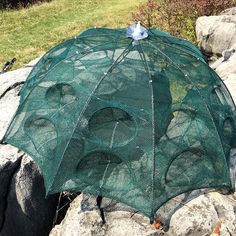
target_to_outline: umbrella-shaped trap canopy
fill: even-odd
[[[127,35],[125,29],[107,29],[101,28],[89,29],[78,36],[58,45],[45,54],[32,71],[21,91],[20,105],[2,141],[18,147],[29,154],[39,166],[44,177],[47,194],[63,191],[82,191],[111,198],[130,205],[152,219],[157,209],[170,199],[184,192],[201,188],[223,188],[232,189],[229,170],[229,151],[236,141],[235,136],[236,113],[234,104],[225,86],[214,71],[210,69],[199,50],[189,42],[174,37],[155,29],[147,31],[138,25],[129,28]]]

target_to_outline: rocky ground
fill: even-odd
[[[220,231],[220,235],[227,236],[236,235],[236,194],[224,195],[216,192],[196,191],[190,194],[184,194],[170,201],[158,211],[158,219],[163,223],[159,229],[149,224],[149,219],[140,214],[131,208],[111,200],[105,199],[102,206],[104,210],[107,224],[103,224],[96,203],[96,199],[90,195],[80,194],[71,204],[63,221],[51,230],[53,224],[53,220],[58,209],[58,194],[45,199],[45,194],[42,176],[30,157],[15,148],[8,145],[0,145],[0,236],[7,236],[38,236],[48,235],[53,236],[104,236],[128,235],[143,236],[166,235],[179,236],[192,235],[197,236],[210,235],[217,226]],[[236,103],[236,53],[231,53],[225,60],[223,51],[236,48],[236,9],[226,10],[221,16],[200,17],[197,21],[196,33],[202,50],[208,55],[221,58],[216,68],[216,72],[222,77]],[[18,105],[19,98],[17,95],[20,88],[36,61],[23,68],[0,75],[0,140],[3,135]],[[231,150],[232,166],[236,167],[236,150]]]

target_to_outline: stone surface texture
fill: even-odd
[[[105,214],[106,224],[102,224],[99,210],[96,206],[96,202],[94,197],[90,196],[90,200],[88,201],[88,195],[82,194],[75,199],[67,212],[66,216],[60,225],[55,226],[51,231],[50,236],[107,236],[130,236],[134,235],[141,236],[156,236],[160,235],[171,236],[185,236],[189,235],[200,236],[207,236],[211,234],[216,226],[219,224],[221,225],[220,234],[222,236],[236,235],[236,198],[232,195],[222,195],[216,192],[212,192],[203,194],[184,204],[179,204],[179,207],[174,208],[174,201],[168,206],[163,206],[158,213],[158,219],[165,223],[169,220],[168,228],[164,232],[163,228],[157,229],[152,225],[150,225],[148,218],[132,210],[124,209],[120,209],[114,202],[110,200],[110,203],[103,206]],[[182,199],[179,197],[174,200],[178,201]],[[172,213],[170,214],[170,208],[172,209]],[[107,198],[105,202],[109,202]]]
[[[198,18],[196,24],[196,35],[199,42],[201,48],[206,54],[211,55],[216,55],[221,56],[225,50],[234,49],[236,50],[236,8],[230,8],[222,12],[221,15],[215,16],[203,16]],[[236,58],[236,52],[231,55],[231,56],[227,61],[222,57],[218,59],[217,68],[214,68],[221,78],[221,79],[225,81],[229,79],[231,81],[226,83],[234,99],[236,94],[231,91],[236,87],[232,80],[236,77],[236,68],[235,64]],[[213,67],[215,65],[213,62]]]
[[[90,201],[88,203],[86,195],[81,194],[73,201],[69,209],[65,218],[60,225],[58,225],[51,231],[50,236],[82,236],[113,236],[117,235],[121,236],[136,235],[134,236],[153,235],[164,235],[160,230],[160,234],[156,234],[157,230],[153,227],[151,227],[148,218],[138,214],[128,211],[117,210],[116,206],[113,206],[113,209],[110,208],[111,211],[105,213],[107,223],[103,225],[99,212],[96,206],[96,201],[94,197],[90,197]],[[83,204],[87,204],[87,210],[83,208]]]
[[[207,54],[216,54],[221,55],[223,51],[227,49],[234,48],[236,45],[236,26],[235,28],[236,20],[236,15],[232,15],[226,14],[228,15],[210,16],[203,16],[198,18],[196,22],[196,32],[197,40],[199,41],[201,49]]]
[[[16,236],[20,235],[29,236],[47,236],[52,226],[54,215],[55,215],[58,197],[56,195],[45,198],[45,193],[43,179],[37,167],[30,157],[21,153],[15,148],[8,145],[1,145],[0,148],[1,153],[0,177],[3,188],[1,186],[0,194],[1,204],[0,211],[1,221],[0,236]],[[4,151],[4,154],[1,152]],[[5,147],[7,147],[7,151]]]
[[[58,197],[55,195],[45,198],[45,193],[43,179],[37,167],[31,159],[25,154],[19,161],[19,157],[14,165],[18,165],[14,172],[11,172],[11,178],[8,179],[8,185],[5,191],[6,192],[4,197],[5,203],[3,215],[4,219],[0,233],[1,236],[16,236],[20,235],[29,236],[47,236],[52,226],[57,204]]]
[[[1,185],[0,192],[0,230],[3,225],[4,222],[5,212],[7,201],[7,197],[9,190],[12,178],[18,168],[19,168],[21,160],[18,157],[17,153],[17,149],[12,147],[8,145],[0,145],[0,181]]]

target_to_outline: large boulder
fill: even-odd
[[[236,8],[230,8],[222,12],[221,15],[215,16],[203,16],[198,18],[196,22],[196,33],[197,39],[202,50],[206,54],[210,56],[214,55],[220,57],[217,61],[211,64],[212,68],[218,73],[222,80],[232,79],[236,77],[236,68],[235,64],[236,60]],[[229,90],[232,92],[231,86],[233,82],[233,81],[225,83],[228,85],[230,84]],[[233,97],[235,97],[235,93],[233,93]]]
[[[199,42],[201,48],[206,54],[213,55],[211,54],[221,55],[224,50],[232,48],[236,48],[236,15],[230,15],[230,11],[227,11],[226,15],[212,16],[203,16],[198,18],[196,22],[196,33],[197,39]]]
[[[7,205],[7,197],[12,179],[13,176],[18,168],[19,168],[21,160],[18,156],[17,153],[17,149],[10,147],[12,146],[6,145],[0,145],[0,181],[1,185],[0,192],[0,229],[2,228],[4,221],[5,214],[5,210]]]
[[[9,145],[0,145],[0,181],[1,185],[0,190],[0,235],[3,236],[47,236],[52,226],[56,210],[58,199],[58,195],[51,196],[46,198],[45,195],[44,185],[42,175],[30,157],[17,149]],[[26,79],[36,61],[34,61],[25,67],[17,70],[5,73],[0,75],[0,139],[2,138],[12,117],[16,110],[19,102],[19,98],[17,95],[22,84],[21,82]]]
[[[236,217],[235,213],[236,206],[236,202],[233,195],[222,195],[216,192],[209,192],[211,193],[202,194],[192,200],[190,200],[194,195],[187,197],[189,201],[184,203],[182,199],[186,198],[186,193],[172,200],[164,206],[158,211],[158,219],[165,224],[170,224],[165,228],[160,227],[159,230],[149,223],[149,219],[141,214],[124,205],[108,199],[105,199],[103,206],[106,222],[104,225],[102,221],[98,207],[96,205],[96,198],[88,195],[82,194],[75,199],[67,212],[66,216],[59,226],[58,225],[52,229],[50,236],[109,236],[128,236],[132,235],[139,236],[156,236],[160,235],[169,236],[187,236],[192,235],[197,236],[210,235],[217,226],[220,225],[220,235],[225,236],[236,235]]]
[[[68,210],[66,216],[60,225],[55,226],[49,235],[51,236],[116,236],[116,235],[123,236],[136,235],[134,236],[155,235],[164,235],[164,231],[158,230],[160,234],[154,234],[158,231],[150,225],[148,218],[140,214],[133,212],[129,207],[108,199],[105,199],[105,206],[103,206],[105,213],[106,224],[102,224],[102,222],[99,211],[96,205],[96,198],[85,194],[81,194],[73,201]]]
[[[21,235],[28,236],[47,236],[52,227],[57,205],[58,196],[54,195],[46,198],[45,193],[43,179],[37,167],[34,163],[31,158],[23,154],[19,157],[15,156],[9,160],[8,156],[9,152],[2,152],[1,157],[1,161],[6,160],[2,168],[4,173],[4,174],[0,172],[0,176],[5,174],[4,182],[5,186],[1,187],[1,198],[3,199],[1,208],[2,221],[0,235],[3,236],[17,236]],[[12,152],[19,154],[17,150],[12,147]],[[0,151],[4,151],[1,147]]]
[[[170,226],[170,234],[174,236],[183,236],[192,235],[197,236],[210,235],[214,228],[216,228],[220,223],[220,235],[225,236],[236,235],[236,217],[235,213],[236,202],[233,196],[222,195],[216,192],[213,192],[202,195],[188,203],[188,208],[184,207],[180,210],[175,213],[171,219]]]

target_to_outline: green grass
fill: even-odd
[[[15,69],[27,63],[31,60],[42,55],[46,51],[53,46],[65,40],[78,34],[88,28],[93,27],[107,27],[111,28],[122,27],[126,27],[132,22],[131,13],[141,3],[146,1],[144,0],[61,0],[54,0],[48,3],[44,3],[30,7],[26,9],[4,11],[0,11],[0,27],[1,31],[0,42],[0,65],[6,61],[14,57],[17,57],[17,62],[14,66]]]

